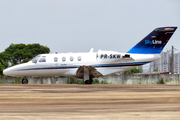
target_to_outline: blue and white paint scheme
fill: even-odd
[[[105,76],[110,74],[119,72],[131,69],[135,67],[143,65],[159,59],[160,59],[160,54],[163,49],[177,28],[178,27],[161,27],[154,30],[137,44],[126,53],[121,53],[113,51],[103,51],[99,50],[98,52],[93,52],[93,48],[87,53],[71,53],[49,54],[41,54],[37,56],[27,63],[20,64],[6,69],[3,72],[5,75],[10,76],[25,77],[22,81],[23,84],[29,83],[26,77],[45,76],[65,76],[78,78],[82,78],[85,83],[87,84],[91,84],[92,82],[92,78]]]

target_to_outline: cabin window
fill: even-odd
[[[70,61],[74,61],[72,60],[74,59],[71,55],[70,60]]]
[[[78,61],[81,61],[81,56],[78,56]]]
[[[66,60],[66,58],[64,57],[62,57],[62,61],[65,62]]]
[[[33,63],[37,63],[38,59],[39,61],[40,56],[39,55],[35,57],[31,60]]]
[[[46,56],[42,56],[39,61],[40,62],[46,62]]]
[[[54,62],[57,62],[58,60],[58,58],[56,57],[54,57]]]

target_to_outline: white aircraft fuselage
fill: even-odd
[[[151,54],[132,54],[122,53],[111,51],[98,51],[100,52],[84,53],[71,53],[51,54],[44,54],[38,55],[39,57],[37,61],[37,62],[30,61],[27,63],[20,64],[13,67],[11,67],[5,70],[4,73],[10,76],[15,76],[20,77],[29,76],[33,77],[40,76],[60,76],[77,77],[76,72],[80,66],[91,66],[98,70],[103,76],[118,72],[124,71],[156,60],[160,58],[159,54],[155,55]],[[39,60],[43,57],[47,59],[45,61],[41,61]],[[125,57],[125,55],[130,55],[129,57]],[[98,75],[95,77],[99,77],[102,75]],[[63,58],[65,58],[64,62]],[[104,56],[107,55],[107,57]],[[81,78],[81,76],[78,77]]]

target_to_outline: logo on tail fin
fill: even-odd
[[[160,27],[155,29],[150,33],[143,39],[127,52],[127,53],[140,54],[160,54],[163,49],[175,31],[176,31],[177,27]]]
[[[162,41],[160,40],[151,40],[153,41],[149,40],[145,40],[145,44],[153,45],[158,44],[162,44]]]

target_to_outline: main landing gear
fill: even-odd
[[[22,79],[22,84],[28,84],[28,80],[25,78]]]
[[[92,84],[93,81],[91,77],[90,80],[86,80],[85,83],[86,84]]]
[[[85,83],[86,84],[92,84],[93,81],[91,76],[90,76],[88,67],[84,66],[84,76],[83,80]]]

